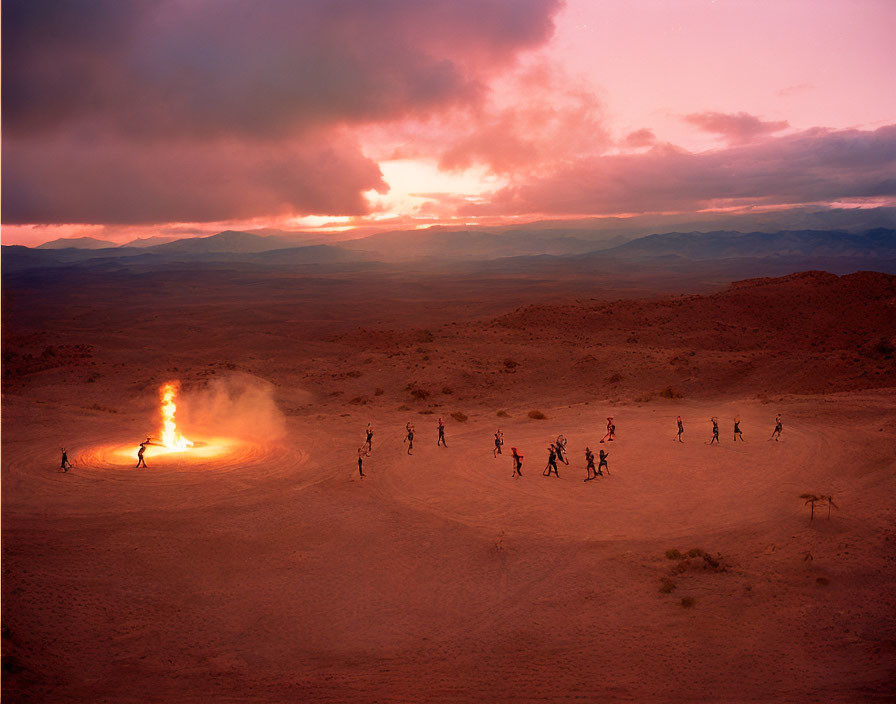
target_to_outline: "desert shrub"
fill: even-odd
[[[424,400],[429,397],[429,393],[426,390],[418,388],[414,388],[411,392],[411,396],[418,400]]]
[[[417,332],[416,341],[419,343],[430,343],[434,341],[434,337],[431,331],[425,329]]]
[[[424,409],[417,412],[420,414],[426,415],[430,415],[434,414],[434,411],[429,409]]]
[[[670,549],[665,552],[666,558],[671,560],[675,559],[676,560],[680,560],[684,557],[681,552],[677,549]]]
[[[705,555],[704,550],[697,548],[691,548],[687,553],[687,557],[701,557]]]
[[[538,410],[530,410],[527,415],[531,419],[541,420],[546,419],[545,414]]]
[[[623,378],[623,376],[619,373],[615,373],[608,377],[607,382],[610,383],[616,383],[620,382]]]
[[[347,372],[346,371],[346,376],[352,378],[357,378],[362,376],[362,372],[361,372],[357,370],[352,370]]]
[[[891,341],[886,338],[882,338],[874,345],[873,349],[875,353],[889,359],[893,357],[896,349]]]
[[[397,410],[402,411],[407,411],[411,409],[406,405],[402,404]]]
[[[359,396],[351,399],[349,403],[356,405],[363,405],[369,402],[368,397],[364,396]]]
[[[661,579],[661,585],[659,589],[660,593],[668,594],[669,593],[676,589],[676,585],[674,581],[669,578],[665,577]]]
[[[505,418],[510,417],[510,414],[503,410],[499,410],[496,415],[499,417]]]
[[[684,608],[692,608],[696,603],[696,599],[690,596],[682,597],[680,604]]]
[[[468,420],[468,416],[461,412],[457,411],[450,414],[452,418],[459,422],[465,422]]]
[[[378,387],[378,388],[375,389],[374,395],[376,396],[380,396],[384,394],[384,389]]]
[[[659,396],[663,398],[674,399],[678,399],[683,397],[678,391],[673,390],[671,386],[667,386],[659,392]]]
[[[509,358],[504,360],[504,367],[509,370],[515,369],[518,365],[518,362]]]
[[[449,395],[453,394],[453,389],[445,385],[442,389],[442,394]]]
[[[819,577],[817,578],[816,579],[816,583],[820,585],[825,586],[830,584],[830,580],[827,578],[823,577]]]

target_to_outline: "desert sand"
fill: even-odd
[[[896,506],[896,370],[886,340],[894,334],[893,277],[808,275],[742,284],[705,295],[655,295],[622,302],[599,294],[582,298],[581,283],[546,291],[507,281],[495,296],[411,281],[312,281],[229,272],[135,278],[127,289],[115,281],[8,279],[4,289],[3,506],[3,694],[10,701],[159,702],[804,701],[892,701],[896,668]],[[135,469],[137,442],[159,429],[158,386],[179,380],[178,427],[198,445],[184,454],[147,450],[148,469]],[[568,436],[570,461],[554,479],[541,476],[549,443],[561,432]],[[584,446],[608,449],[610,474],[585,484]],[[357,454],[368,421],[374,426],[373,450],[358,477]],[[814,521],[801,494],[832,495],[836,508],[819,503]],[[524,453],[523,478],[511,477],[510,446]],[[608,414],[616,419],[617,441],[600,446]],[[721,446],[709,446],[712,415],[721,419]],[[414,454],[403,443],[405,423],[417,425]],[[492,457],[493,432],[505,432],[504,456]],[[778,412],[785,420],[781,442],[768,441]],[[445,419],[448,448],[436,447],[438,417]],[[57,470],[63,444],[74,466],[68,474]],[[732,442],[733,417],[740,416],[745,443]],[[674,443],[676,415],[685,420],[684,444]]]

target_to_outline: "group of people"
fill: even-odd
[[[567,438],[561,433],[553,443],[548,446],[548,462],[543,472],[543,476],[549,477],[552,473],[559,478],[557,460],[569,465],[568,455],[566,450]],[[599,463],[595,469],[595,457],[590,448],[586,446],[585,453],[587,476],[585,482],[604,475],[604,468],[609,475],[607,458],[610,454],[601,449],[599,453]],[[373,427],[369,422],[365,431],[365,441],[358,449],[358,469],[360,478],[366,476],[363,470],[364,459],[372,454]],[[521,472],[524,456],[516,447],[511,447],[511,453],[513,464],[513,477],[523,477]],[[407,454],[412,454],[415,435],[415,425],[408,421],[405,430],[405,437],[403,443],[407,445]],[[494,435],[494,443],[493,454],[495,458],[503,454],[504,432],[499,428]],[[598,442],[602,443],[614,441],[616,428],[612,417],[607,417],[607,434]],[[437,425],[437,446],[447,447],[444,421],[439,417]]]
[[[561,433],[547,448],[548,456],[547,463],[542,474],[546,477],[553,475],[559,479],[558,460],[568,466],[567,438]],[[597,457],[589,446],[584,451],[586,466],[586,477],[584,481],[591,481],[605,474],[610,475],[607,458],[610,454],[601,448]],[[371,455],[373,431],[369,423],[366,430],[366,440],[358,450],[358,469],[361,477],[366,476],[363,471],[363,459]],[[516,447],[512,447],[513,477],[522,477],[522,467],[524,456]],[[503,455],[504,434],[500,427],[494,434],[493,456]],[[407,454],[412,454],[415,431],[414,423],[407,422],[404,442],[407,446]],[[599,442],[606,443],[615,441],[616,429],[614,419],[611,415],[607,420],[607,432]],[[438,435],[437,446],[447,447],[444,421],[439,417],[437,427]],[[776,417],[774,430],[769,440],[779,441],[783,428],[782,416],[779,412]],[[719,443],[719,420],[714,415],[710,420],[712,424],[712,437],[708,444]],[[733,436],[735,441],[744,441],[743,434],[740,428],[741,419],[737,415],[734,419]],[[680,414],[677,418],[677,433],[674,440],[683,443],[684,427]]]
[[[547,464],[542,475],[548,477],[552,474],[559,479],[558,460],[569,466],[566,448],[567,438],[561,433],[554,443],[549,444]],[[590,447],[585,447],[585,457],[587,478],[583,481],[590,481],[604,474],[603,469],[609,474],[607,458],[610,454],[601,449],[599,453],[597,466],[595,469],[595,456]],[[362,446],[358,448],[358,470],[361,477],[366,476],[363,471],[363,460],[372,454],[373,427],[368,423],[366,430],[366,437]],[[516,447],[512,447],[513,477],[522,477],[521,471],[524,455],[520,454]],[[144,455],[147,446],[154,444],[151,437],[147,438],[139,444],[136,468],[147,467]],[[407,422],[404,442],[407,446],[407,454],[412,454],[415,435],[415,427],[413,423]],[[503,453],[504,435],[500,428],[494,433],[494,443],[493,454],[495,458]],[[611,415],[607,420],[607,432],[599,442],[606,443],[614,441],[616,429],[614,419]],[[774,429],[769,440],[779,441],[783,430],[782,416],[779,412],[776,416]],[[444,422],[440,416],[437,426],[438,437],[437,446],[447,447]],[[712,436],[709,445],[719,444],[719,420],[715,416],[710,419],[712,424]],[[743,434],[740,428],[741,419],[737,415],[734,419],[733,438],[744,442]],[[72,467],[65,447],[62,448],[61,471],[68,472]],[[677,433],[674,440],[683,443],[684,426],[680,414],[677,418]]]
[[[783,428],[782,416],[779,412],[776,416],[775,426],[769,440],[779,441]],[[720,444],[719,433],[719,419],[714,416],[709,420],[712,424],[712,436],[708,444]],[[743,434],[740,428],[741,421],[739,416],[735,416],[733,423],[733,442],[739,441],[744,442]],[[674,439],[681,443],[683,442],[682,437],[684,433],[684,427],[680,414],[677,418],[677,433]]]

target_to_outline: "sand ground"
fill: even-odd
[[[147,454],[150,469],[137,471],[127,453],[145,413],[87,411],[84,392],[70,389],[43,403],[12,395],[4,402],[3,487],[5,696],[11,701],[380,701],[889,701],[896,672],[895,587],[896,396],[889,390],[782,398],[772,403],[737,399],[543,407],[547,420],[529,420],[525,408],[508,408],[509,419],[482,409],[463,423],[447,418],[448,448],[436,447],[435,415],[364,409],[287,418],[286,435],[277,442],[241,437],[212,457]],[[583,447],[597,448],[609,412],[615,416],[619,439],[609,447],[611,475],[584,484]],[[542,477],[547,444],[560,431],[569,437],[570,466],[560,465],[560,479]],[[492,435],[498,426],[525,456],[522,479],[512,479],[510,458],[492,456]],[[831,493],[840,509],[811,521],[800,493]],[[375,424],[374,448],[360,480],[355,453],[368,420]],[[720,565],[666,558],[667,549],[707,551]],[[57,438],[70,437],[71,474],[58,473]],[[418,426],[415,453],[408,457],[401,439],[408,419]],[[711,414],[722,419],[722,446],[708,447]],[[785,414],[782,442],[767,441],[776,411]],[[730,418],[740,414],[746,443],[732,443]],[[677,413],[685,417],[685,444],[673,443]],[[675,583],[671,593],[660,592],[663,577]]]

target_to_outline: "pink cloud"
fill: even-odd
[[[724,206],[814,203],[846,199],[896,196],[896,124],[870,131],[814,129],[764,141],[694,154],[668,144],[657,145],[646,153],[588,157],[548,175],[508,186],[494,193],[488,202],[463,208],[461,215],[489,215],[530,213],[575,215],[678,211]]]
[[[622,142],[624,146],[632,148],[639,148],[653,145],[658,141],[652,129],[642,128],[626,135]]]
[[[512,78],[510,89],[516,99],[509,105],[488,105],[474,114],[466,132],[455,137],[451,146],[442,153],[439,164],[442,170],[463,170],[481,163],[498,175],[540,170],[586,153],[599,152],[611,143],[604,122],[602,105],[594,94],[578,86],[560,70],[542,62],[521,71]]]
[[[787,128],[789,125],[787,121],[763,121],[759,117],[743,112],[730,114],[709,111],[687,115],[682,119],[706,132],[718,134],[731,143],[745,143]]]

